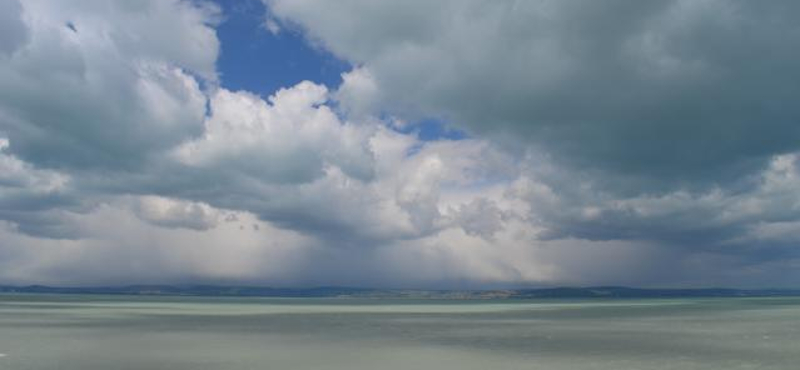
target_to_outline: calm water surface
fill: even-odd
[[[800,298],[567,301],[429,301],[333,299],[274,299],[69,296],[49,295],[0,295],[0,370],[191,369],[571,369],[800,369]]]

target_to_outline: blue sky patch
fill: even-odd
[[[341,82],[341,74],[351,69],[350,65],[327,52],[311,46],[297,31],[283,27],[276,35],[270,32],[265,25],[266,13],[265,7],[259,0],[217,0],[223,11],[223,21],[217,28],[217,34],[221,44],[221,51],[217,66],[220,72],[222,87],[233,90],[246,90],[264,96],[270,95],[281,88],[290,87],[304,80],[308,80],[325,85],[332,89],[337,87]]]

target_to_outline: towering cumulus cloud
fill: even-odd
[[[217,38],[217,27],[233,19],[214,2],[172,0],[63,2],[0,0],[0,283],[107,284],[188,282],[305,285],[472,287],[561,284],[793,286],[800,283],[800,180],[799,27],[792,17],[800,10],[796,2],[696,1],[359,1],[267,0],[259,37],[302,41],[349,64],[337,87],[309,80],[274,91],[244,91],[228,86],[216,62],[227,46]],[[433,121],[445,126],[425,135],[418,128]],[[270,61],[289,59],[276,47]]]

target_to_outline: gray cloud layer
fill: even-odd
[[[79,284],[147,282],[246,282],[278,285],[489,286],[516,284],[573,284],[793,286],[799,283],[800,165],[798,158],[796,48],[798,33],[791,2],[683,1],[641,2],[483,2],[268,1],[270,19],[288,30],[300,28],[312,41],[356,65],[334,90],[308,81],[279,90],[268,98],[219,86],[215,66],[219,45],[214,28],[220,18],[219,9],[206,3],[176,1],[54,3],[41,1],[0,0],[0,177],[0,282]],[[423,141],[396,128],[421,117],[439,117],[470,133],[471,139]]]

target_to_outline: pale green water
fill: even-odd
[[[407,301],[334,299],[296,299],[170,298],[32,295],[0,295],[0,370],[195,369],[607,369],[800,369],[800,298],[511,302],[505,301]]]

